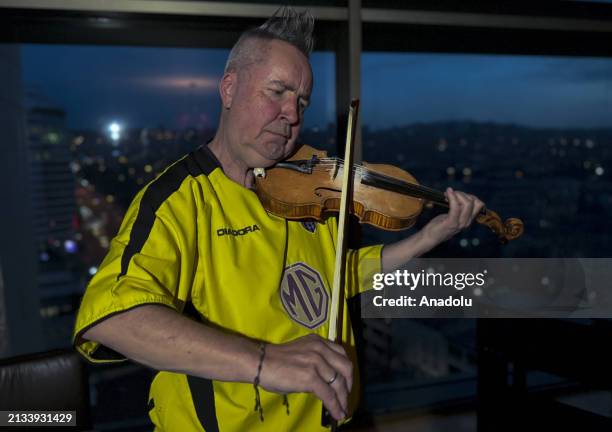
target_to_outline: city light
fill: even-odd
[[[116,143],[120,138],[122,129],[118,122],[113,122],[108,126],[108,130],[110,134],[110,138]]]
[[[72,240],[69,239],[64,241],[64,248],[67,253],[75,253],[79,250],[78,249],[76,242]]]
[[[76,174],[79,170],[80,172],[81,167],[79,163],[75,161],[72,161],[70,164],[71,171]]]

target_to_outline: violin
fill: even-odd
[[[343,159],[335,157],[327,157],[327,152],[303,145],[290,158],[267,169],[258,168],[254,170],[257,195],[267,211],[278,216],[292,220],[309,219],[322,220],[332,213],[338,212],[342,187],[342,175],[345,168]],[[385,164],[371,164],[364,162],[360,164],[352,164],[352,200],[349,205],[350,213],[356,216],[361,223],[366,223],[382,229],[394,231],[406,229],[412,226],[425,206],[436,205],[448,208],[449,204],[444,194],[436,190],[420,185],[412,175],[398,167]],[[524,230],[524,223],[518,218],[508,218],[504,222],[496,212],[484,208],[476,218],[477,222],[486,226],[494,232],[502,243],[506,243],[521,236]]]

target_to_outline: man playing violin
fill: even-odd
[[[312,72],[308,57],[313,47],[311,15],[284,8],[260,27],[244,33],[231,51],[219,88],[222,107],[218,129],[212,141],[177,161],[137,194],[105,259],[87,289],[76,321],[74,343],[79,352],[93,362],[121,361],[128,358],[160,371],[151,384],[149,414],[157,430],[185,431],[246,430],[304,431],[327,430],[321,426],[321,402],[335,420],[347,419],[354,409],[356,392],[354,338],[346,315],[341,345],[326,340],[336,230],[335,219],[310,224],[285,220],[267,213],[252,190],[254,167],[270,167],[290,155],[295,149],[312,88]],[[365,266],[375,266],[377,271],[389,271],[422,254],[469,226],[484,204],[475,197],[449,188],[445,193],[451,210],[431,220],[423,229],[398,243],[348,251],[346,298],[369,288]]]

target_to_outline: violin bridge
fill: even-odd
[[[254,168],[253,172],[254,172],[255,177],[264,178],[266,177],[266,173],[265,168]]]

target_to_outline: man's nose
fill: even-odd
[[[298,107],[298,102],[296,98],[288,98],[283,105],[281,114],[283,118],[287,120],[290,125],[294,125],[300,121],[300,115]]]

